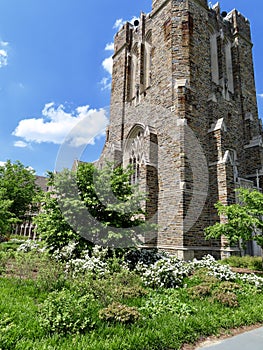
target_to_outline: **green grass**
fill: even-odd
[[[201,274],[185,279],[187,287],[170,290],[148,290],[142,288],[141,281],[133,274],[114,273],[110,279],[94,280],[89,277],[77,279],[66,278],[61,271],[61,267],[47,258],[32,254],[21,254],[10,258],[15,268],[0,277],[0,349],[7,350],[132,350],[166,350],[179,349],[185,343],[193,343],[201,338],[226,332],[231,328],[259,323],[263,323],[263,293],[258,291],[254,288],[243,286],[237,294],[239,307],[227,307],[218,302],[212,301],[210,296],[200,299],[190,298],[189,289],[201,283],[210,283],[212,288],[218,288],[222,283],[207,278]],[[91,294],[95,296],[94,308],[90,311],[94,320],[94,327],[79,334],[61,334],[51,333],[41,326],[40,315],[41,305],[50,297],[50,292],[63,289],[68,290],[77,297]],[[140,319],[134,323],[123,324],[119,322],[109,323],[100,319],[97,312],[113,302],[117,302],[140,309],[148,300],[153,300],[153,310],[151,314],[140,310],[141,315]],[[165,313],[159,310],[166,301],[175,305],[186,305],[190,313],[179,315],[175,308],[165,309]],[[16,271],[24,269],[24,274]],[[31,270],[38,271],[33,275]]]

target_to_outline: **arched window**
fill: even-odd
[[[145,42],[144,50],[145,48],[144,57],[144,88],[147,89],[151,84],[151,67],[152,61],[151,63],[152,57],[151,58],[152,45],[152,34],[151,30],[147,32],[145,39],[146,39]]]
[[[210,29],[210,41],[211,63],[211,71],[212,81],[218,85],[224,86],[225,96],[227,96],[228,91],[234,94],[234,81],[233,77],[232,54],[232,45],[230,41],[226,38],[222,30],[216,33],[211,27]]]
[[[226,68],[227,86],[229,92],[234,93],[234,84],[233,75],[232,56],[232,47],[231,43],[227,40],[225,46],[225,50]]]
[[[137,91],[137,83],[138,65],[138,55],[139,57],[138,49],[138,45],[136,42],[131,51],[131,58],[130,77],[130,99],[132,99],[136,97]]]
[[[211,71],[212,81],[217,84],[219,84],[219,74],[218,55],[218,48],[217,35],[215,32],[211,32],[210,37],[210,43],[211,61]]]
[[[143,162],[144,164],[144,150],[143,146],[144,142],[144,130],[143,126],[139,125],[135,125],[131,131],[126,142],[126,145],[124,155],[124,166],[130,165],[133,171],[133,173],[130,180],[132,184],[138,183],[140,180],[140,169]]]

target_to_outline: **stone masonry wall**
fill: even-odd
[[[225,248],[225,240],[206,240],[203,233],[204,228],[222,219],[218,217],[214,205],[219,200],[226,204],[233,203],[235,199],[235,188],[240,186],[243,178],[258,183],[263,184],[263,165],[262,126],[258,119],[254,75],[250,26],[249,21],[235,9],[223,17],[219,4],[209,8],[206,0],[153,0],[151,14],[141,14],[139,26],[128,23],[116,34],[113,67],[111,102],[111,115],[108,136],[102,156],[123,160],[129,158],[132,131],[139,127],[143,134],[143,141],[139,139],[138,161],[141,167],[141,186],[149,192],[149,200],[146,204],[149,218],[158,223],[157,239],[148,246],[155,244],[160,249],[172,251],[180,257],[188,259],[209,253],[218,257],[237,252],[237,248]],[[145,48],[150,45],[150,60],[146,66],[147,55]],[[143,84],[146,80],[150,82],[148,87]]]

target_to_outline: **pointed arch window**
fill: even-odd
[[[151,84],[151,74],[152,56],[151,54],[152,50],[152,34],[151,30],[147,32],[146,37],[144,49],[144,80],[143,84],[145,89],[147,89]]]
[[[130,86],[129,88],[130,94],[129,98],[132,99],[136,97],[137,90],[137,86],[136,82],[138,73],[138,55],[139,57],[138,49],[138,45],[136,42],[131,51],[131,55],[130,72],[130,80],[129,84]]]
[[[226,41],[225,48],[226,69],[227,85],[228,91],[231,91],[229,92],[234,93],[234,84],[233,73],[232,54],[232,46],[230,42],[231,41]]]
[[[144,146],[143,148],[144,142],[144,131],[142,127],[138,125],[137,125],[131,133],[128,140],[127,141],[124,158],[124,165],[125,167],[128,163],[130,165],[133,171],[132,176],[131,174],[130,182],[133,184],[139,183],[140,179],[141,171],[141,166],[144,162]]]

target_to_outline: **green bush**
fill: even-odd
[[[36,286],[38,290],[51,292],[57,290],[59,290],[63,288],[68,286],[69,282],[66,274],[65,273],[63,264],[59,262],[55,262],[51,260],[48,256],[42,258],[42,263],[39,267],[37,274],[36,281]]]
[[[213,292],[213,301],[217,301],[224,305],[225,306],[231,307],[235,307],[239,306],[238,300],[236,294],[233,292],[222,292],[222,291],[218,289]]]
[[[135,298],[143,296],[147,294],[147,290],[142,287],[142,282],[139,276],[134,273],[127,270],[122,270],[124,271],[114,273],[106,276],[108,277],[106,278],[95,279],[92,275],[86,274],[73,279],[70,288],[74,291],[79,295],[92,294],[98,302],[106,307],[113,302],[119,302],[124,299],[128,299]]]
[[[237,283],[232,282],[228,281],[225,281],[221,283],[220,284],[217,289],[219,291],[223,293],[233,292],[234,293],[240,290],[242,286]]]
[[[133,323],[139,319],[140,317],[140,313],[139,313],[137,308],[135,307],[131,307],[115,302],[114,302],[106,308],[100,310],[99,313],[99,318],[105,321],[116,323],[115,322],[125,323],[126,324]]]
[[[0,251],[0,275],[5,271],[7,262],[9,258],[9,254],[5,252]]]
[[[169,313],[180,318],[184,318],[195,312],[195,308],[194,308],[188,303],[182,302],[179,297],[177,290],[171,289],[167,290],[166,289],[159,291],[153,291],[148,294],[145,300],[139,310],[141,312],[149,318],[153,318],[157,316],[167,314]]]
[[[62,289],[63,290],[51,292],[40,308],[40,323],[44,329],[50,333],[68,334],[69,333],[81,333],[89,329],[93,328],[95,324],[93,315],[95,306],[93,297],[89,295],[81,296],[74,294],[70,290]]]
[[[213,286],[212,284],[202,283],[201,284],[194,286],[188,289],[188,292],[191,298],[194,299],[201,299],[205,297],[210,296],[212,292]]]
[[[223,260],[222,261],[223,264],[228,264],[233,267],[242,268],[248,268],[252,270],[257,270],[262,271],[263,269],[262,262],[262,258],[260,257],[256,257],[248,256],[249,255],[241,257],[237,256],[232,256]]]

